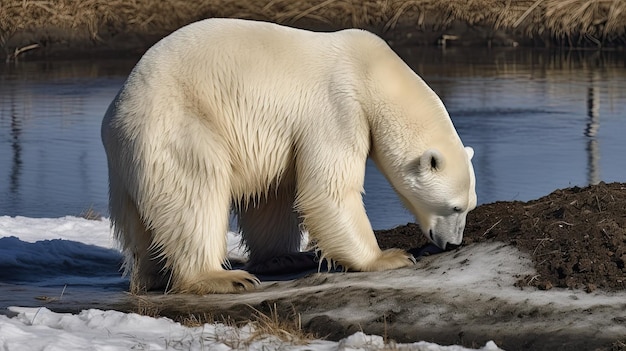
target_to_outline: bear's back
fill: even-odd
[[[172,69],[174,75],[188,74],[188,78],[192,79],[200,74],[202,69],[221,70],[236,70],[242,74],[261,71],[268,75],[283,75],[310,72],[310,79],[320,75],[320,70],[328,70],[339,63],[347,61],[353,64],[366,58],[381,47],[387,47],[383,40],[365,30],[349,29],[336,32],[315,32],[283,26],[267,22],[234,19],[214,18],[196,22],[183,27],[164,38],[147,51],[138,64],[138,69],[155,70]]]

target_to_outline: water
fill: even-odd
[[[513,50],[404,48],[397,50],[443,99],[465,144],[473,146],[476,152],[474,160],[479,204],[503,200],[528,200],[542,196],[555,189],[575,185],[582,186],[600,181],[625,181],[626,159],[626,58],[620,53],[577,52],[557,53],[524,49]],[[105,156],[100,139],[100,122],[105,110],[134,64],[136,60],[108,60],[104,61],[79,61],[29,62],[0,66],[0,215],[39,217],[55,217],[80,214],[90,209],[107,215],[107,174]],[[413,221],[383,177],[370,162],[367,170],[365,204],[374,229],[387,228]]]

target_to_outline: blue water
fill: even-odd
[[[443,99],[463,141],[476,149],[474,161],[479,204],[503,200],[530,200],[547,194],[555,189],[576,185],[581,186],[600,181],[626,181],[626,58],[617,53],[578,52],[556,53],[523,49],[507,50],[404,48],[397,51]],[[90,208],[105,215],[107,211],[107,174],[105,156],[100,140],[100,122],[105,110],[134,64],[135,60],[23,62],[0,66],[0,215],[39,217],[55,217],[81,214]],[[368,162],[365,204],[374,229],[383,229],[413,221],[412,216],[404,209],[382,175]]]

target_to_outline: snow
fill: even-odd
[[[76,350],[80,349],[103,350],[180,350],[231,350],[235,349],[258,350],[280,349],[285,350],[377,350],[386,347],[382,337],[369,335],[358,332],[349,337],[338,342],[316,340],[304,345],[287,345],[277,337],[269,335],[257,336],[251,326],[235,327],[222,324],[205,324],[200,327],[185,327],[166,318],[154,318],[131,313],[90,309],[75,315],[52,312],[45,308],[24,308],[14,307],[10,309],[19,314],[13,318],[0,315],[0,341],[4,350]],[[460,351],[468,349],[457,346],[441,346],[426,342],[399,345],[411,350],[446,351]],[[493,342],[489,342],[481,349],[486,351],[499,350]]]
[[[172,350],[335,350],[379,350],[387,347],[382,336],[369,335],[359,332],[337,342],[322,340],[309,341],[303,345],[296,342],[287,342],[271,335],[259,335],[251,324],[241,327],[236,327],[222,324],[205,324],[200,327],[186,327],[167,318],[156,318],[111,310],[88,309],[76,314],[54,312],[44,307],[23,307],[6,305],[8,296],[0,297],[0,328],[0,350],[10,351],[35,350]],[[12,284],[28,287],[56,286],[70,284],[108,287],[112,285],[127,284],[118,271],[112,270],[113,262],[121,262],[122,256],[111,237],[108,219],[88,220],[76,217],[42,219],[0,216],[0,286]],[[412,343],[390,345],[404,350],[455,351],[471,350],[460,346],[444,346],[422,341]],[[230,256],[244,256],[236,234],[229,233]],[[490,351],[501,350],[491,340],[478,350]],[[467,279],[468,271],[459,275],[459,279]],[[421,284],[437,284],[441,282],[434,281]],[[71,278],[67,276],[68,267],[72,274]]]
[[[0,340],[5,350],[30,349],[63,350],[82,349],[105,350],[165,350],[169,349],[200,350],[230,350],[235,349],[258,350],[278,349],[289,350],[381,350],[385,345],[382,337],[369,335],[358,332],[338,343],[321,340],[316,340],[304,345],[287,345],[275,336],[256,336],[251,326],[238,328],[221,324],[206,324],[200,327],[191,328],[185,327],[166,318],[152,318],[131,313],[127,314],[115,311],[86,310],[76,315],[56,313],[44,308],[21,308],[13,307],[12,311],[19,313],[15,318],[0,316]],[[461,351],[467,349],[457,346],[442,346],[425,342],[400,345],[411,350],[433,350]],[[479,350],[499,350],[492,341]]]

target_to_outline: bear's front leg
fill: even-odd
[[[362,186],[362,179],[358,172],[345,172],[342,179],[337,180],[335,175],[319,178],[318,182],[312,182],[310,178],[305,182],[299,182],[296,205],[303,218],[303,222],[311,237],[316,243],[322,254],[322,258],[331,260],[349,270],[364,271],[380,271],[412,266],[416,261],[412,255],[401,249],[390,249],[382,251],[379,247],[364,208],[361,192]],[[346,181],[353,178],[351,183]],[[347,173],[352,176],[346,178]]]

